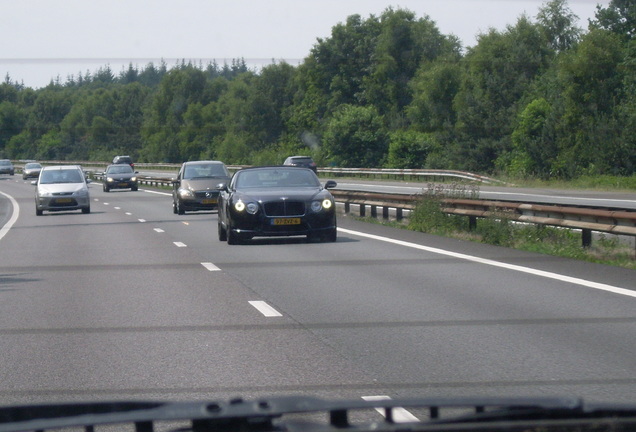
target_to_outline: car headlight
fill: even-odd
[[[178,191],[178,195],[182,198],[192,198],[194,195],[192,191],[187,189],[179,189]]]
[[[253,214],[252,215],[257,213],[259,208],[257,204],[253,202],[251,202],[247,204],[246,209],[249,214]]]
[[[259,207],[257,203],[252,202],[245,204],[243,201],[239,200],[234,204],[234,208],[237,212],[241,212],[245,211],[250,214],[256,214],[258,211]]]
[[[329,210],[333,205],[332,201],[328,198],[321,201],[312,201],[311,206],[311,210],[314,212],[319,212],[322,210]]]
[[[108,182],[112,182],[115,180],[111,177],[107,177],[106,180]]]
[[[137,178],[136,177],[132,177],[131,180],[131,181],[136,182],[137,180]]]

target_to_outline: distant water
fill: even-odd
[[[182,62],[200,65],[204,68],[209,64],[215,62],[220,68],[225,64],[231,66],[233,60],[243,60],[250,70],[259,70],[263,67],[275,63],[285,62],[296,67],[303,59],[239,58],[157,58],[90,58],[86,59],[76,58],[26,59],[0,59],[0,79],[4,82],[8,76],[11,82],[21,83],[28,87],[35,88],[43,87],[58,80],[62,84],[66,83],[72,76],[75,80],[81,75],[85,77],[88,71],[92,75],[108,66],[115,76],[128,69],[130,64],[141,71],[150,63],[159,68],[163,62],[169,70]]]

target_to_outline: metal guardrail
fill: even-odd
[[[511,220],[519,222],[561,227],[582,230],[582,246],[587,247],[591,246],[593,231],[619,235],[636,236],[636,211],[619,210],[621,211],[588,208],[535,204],[501,201],[466,199],[440,198],[443,213],[465,216],[469,218],[469,229],[475,229],[478,218],[498,218]],[[351,191],[331,190],[337,201],[344,203],[345,214],[351,212],[351,204],[358,204],[359,216],[365,216],[368,207],[372,217],[377,217],[380,207],[383,219],[388,219],[390,209],[394,209],[398,220],[402,219],[404,210],[411,210],[415,208],[417,201],[422,199],[423,195],[382,194]]]

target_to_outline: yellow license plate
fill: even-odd
[[[68,203],[72,202],[72,199],[70,198],[59,198],[55,200],[57,201],[56,202],[61,204],[64,203]]]
[[[215,204],[217,203],[217,199],[203,199],[202,202],[202,204]]]
[[[273,219],[272,224],[275,225],[298,225],[302,222],[300,218],[276,218],[278,219]]]

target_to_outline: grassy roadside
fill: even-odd
[[[467,217],[445,214],[441,209],[441,198],[447,197],[464,198],[471,198],[477,191],[468,187],[454,184],[441,187],[429,188],[408,219],[403,222],[387,222],[393,226],[431,234],[501,246],[550,255],[627,268],[636,270],[636,250],[633,243],[619,240],[617,236],[597,234],[589,248],[582,248],[580,232],[554,227],[529,224],[521,224],[504,219],[494,218],[479,218],[475,229],[470,231]]]

